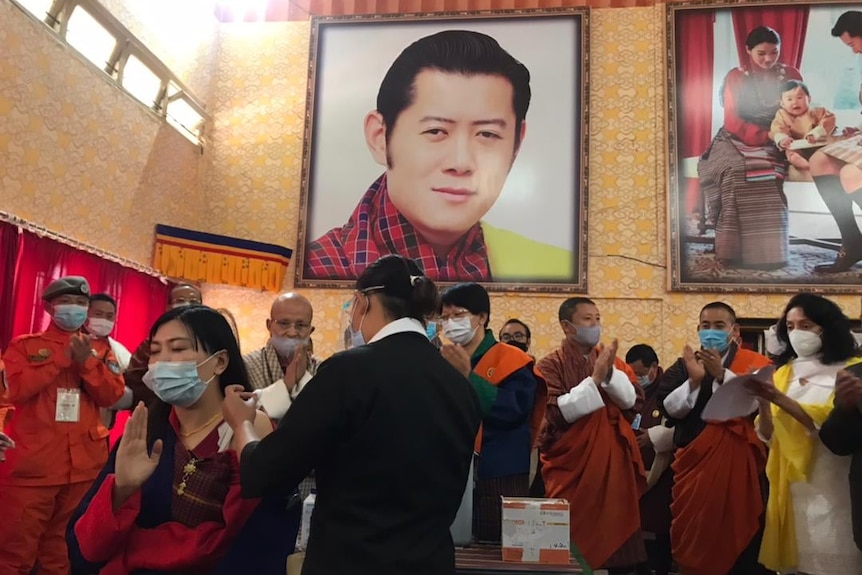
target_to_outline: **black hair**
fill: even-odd
[[[560,321],[566,321],[570,322],[572,317],[576,311],[578,306],[584,304],[595,305],[594,301],[588,298],[578,296],[580,297],[572,297],[565,300],[559,307],[558,316]]]
[[[706,304],[701,310],[699,316],[703,316],[702,315],[706,310],[713,309],[726,311],[730,316],[733,324],[737,323],[737,316],[735,310],[729,305],[724,302],[717,301]]]
[[[237,342],[237,346],[241,354],[241,348],[240,339],[237,321],[232,313],[229,309],[225,308],[216,308],[216,311],[220,313],[226,319]]]
[[[831,31],[832,37],[839,37],[846,32],[851,37],[857,38],[862,37],[862,12],[853,10],[845,12],[840,15]]]
[[[765,26],[759,26],[750,31],[746,39],[745,45],[748,50],[752,50],[758,45],[764,43],[779,45],[781,44],[780,36],[777,31],[772,28]]]
[[[90,303],[96,302],[100,301],[110,303],[113,307],[116,312],[117,307],[117,303],[115,299],[111,296],[105,293],[97,293],[90,296]]]
[[[413,260],[393,254],[381,257],[365,269],[356,282],[355,287],[358,291],[376,295],[383,306],[385,315],[393,320],[408,317],[418,320],[425,326],[426,317],[433,315],[439,309],[439,294],[436,286]]]
[[[149,339],[151,341],[159,329],[165,324],[176,320],[183,324],[193,338],[193,346],[196,351],[201,349],[209,355],[223,350],[227,352],[228,361],[225,371],[219,375],[219,384],[222,394],[229,385],[240,385],[247,391],[253,391],[245,365],[239,350],[238,343],[226,318],[215,309],[202,305],[190,305],[168,310],[157,319],[150,330]],[[171,406],[156,398],[150,406],[150,422],[147,442],[151,443],[164,434]]]
[[[781,89],[781,94],[800,88],[804,91],[807,96],[810,97],[810,92],[806,84],[799,80],[791,79],[793,80],[788,80],[783,83]]]
[[[487,329],[490,319],[490,299],[488,293],[484,287],[476,283],[470,282],[466,282],[453,285],[444,291],[441,296],[442,305],[458,306],[469,310],[471,314],[478,315],[482,313],[488,314],[483,327]]]
[[[531,99],[530,74],[527,68],[502,48],[494,38],[477,32],[464,30],[448,30],[421,38],[402,51],[389,68],[379,88],[377,99],[377,110],[381,115],[386,128],[387,141],[401,112],[411,105],[415,96],[415,78],[423,69],[468,76],[481,75],[495,75],[504,77],[511,83],[513,90],[513,107],[515,115],[515,149],[519,147],[521,126],[526,116]]]
[[[524,328],[527,339],[531,339],[531,331],[529,327],[522,321],[516,318],[511,318],[506,321],[501,328],[500,332],[497,337],[501,337],[502,331],[505,327],[511,324],[515,324],[519,325]]]
[[[626,364],[631,364],[640,361],[644,367],[650,367],[654,364],[658,364],[659,360],[655,351],[652,347],[646,344],[637,344],[628,350],[625,359]]]
[[[798,356],[790,343],[786,322],[786,318],[789,311],[795,308],[800,308],[808,319],[822,328],[820,360],[825,364],[831,364],[845,361],[857,354],[857,346],[856,341],[851,331],[851,324],[849,319],[842,311],[839,306],[830,300],[819,295],[807,293],[800,293],[790,299],[777,325],[776,332],[777,338],[786,345],[784,352],[775,358],[776,365],[784,365]]]

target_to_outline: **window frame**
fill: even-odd
[[[13,5],[30,18],[43,24],[56,35],[61,42],[83,61],[101,72],[136,104],[148,110],[203,150],[206,131],[212,120],[205,107],[168,67],[103,6],[95,0],[54,0],[44,19],[40,18],[16,0],[10,0]],[[117,40],[114,50],[107,58],[106,65],[102,68],[92,62],[67,41],[66,33],[69,20],[78,6],[85,10]],[[122,79],[125,65],[131,55],[135,57],[161,79],[161,87],[152,106],[148,106],[142,102],[123,86]],[[167,120],[167,109],[170,101],[182,98],[202,119],[197,133],[179,127]],[[168,97],[168,86],[172,83],[180,89],[177,93]]]

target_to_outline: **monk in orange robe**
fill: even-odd
[[[766,459],[766,447],[754,432],[753,417],[742,417],[723,422],[705,422],[701,417],[704,407],[720,385],[736,376],[770,364],[767,357],[737,346],[739,330],[734,310],[723,302],[713,302],[702,308],[698,330],[701,346],[697,352],[687,345],[682,356],[660,379],[658,392],[661,408],[674,430],[675,459],[672,466],[675,476],[672,497],[671,540],[673,555],[682,575],[761,575],[770,572],[757,562],[762,534],[765,494],[762,485]],[[752,398],[751,414],[757,410],[756,400]]]
[[[629,366],[616,356],[618,345],[616,340],[606,347],[600,346],[601,326],[598,309],[591,300],[581,297],[565,300],[559,311],[560,324],[566,336],[560,348],[539,361],[537,367],[545,377],[549,397],[540,445],[541,468],[547,497],[568,499],[572,512],[571,539],[591,568],[604,568],[629,572],[647,559],[642,536],[638,501],[646,486],[644,467],[631,422],[643,398],[643,392]]]

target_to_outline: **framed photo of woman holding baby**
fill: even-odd
[[[669,3],[666,13],[668,124],[668,191],[671,290],[681,291],[733,291],[764,292],[797,291],[802,287],[837,293],[858,291],[862,284],[862,57],[862,3],[820,2],[805,3],[765,2],[746,4],[723,2]]]

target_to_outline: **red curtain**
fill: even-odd
[[[677,15],[676,36],[678,63],[677,75],[678,95],[677,111],[679,115],[678,119],[679,157],[681,163],[684,158],[698,157],[703,154],[709,145],[712,137],[712,105],[714,97],[713,82],[714,54],[714,11],[682,11]],[[685,207],[688,214],[698,211],[700,191],[698,178],[680,178],[685,187]]]
[[[11,339],[13,331],[11,318],[14,307],[14,280],[20,236],[20,231],[17,226],[4,223],[0,223],[0,275],[0,313],[0,350]]]
[[[112,336],[133,351],[148,334],[150,326],[164,311],[171,286],[154,277],[48,238],[44,238],[26,231],[19,232],[17,226],[0,222],[0,271],[7,280],[0,298],[0,349],[5,349],[12,336],[40,331],[48,326],[48,319],[43,309],[41,293],[51,281],[66,275],[79,275],[87,278],[93,293],[107,293],[118,301],[116,324]]]
[[[804,6],[756,7],[734,8],[732,14],[734,32],[740,64],[746,66],[749,60],[745,44],[746,39],[751,30],[759,26],[767,26],[777,31],[781,39],[781,62],[798,69],[801,65],[809,14],[809,6]]]

